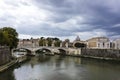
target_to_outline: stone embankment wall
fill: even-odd
[[[6,64],[6,63],[10,62],[11,56],[9,47],[5,46],[0,46],[0,65]]]
[[[120,61],[120,50],[114,49],[81,49],[81,56],[86,57],[96,58],[103,59],[119,59]]]
[[[77,48],[69,48],[68,51],[67,55],[80,56],[81,52],[81,49]]]

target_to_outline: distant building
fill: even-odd
[[[33,47],[38,47],[39,45],[39,39],[33,39],[32,41]]]
[[[120,39],[117,39],[113,41],[113,48],[116,49],[120,49]]]
[[[80,37],[78,35],[75,40],[76,41],[80,41]]]
[[[19,40],[18,45],[18,47],[38,47],[39,45],[39,39],[34,39],[30,38],[32,39],[27,39]]]
[[[77,36],[73,43],[73,47],[77,48],[81,48],[86,47],[86,41],[79,40],[81,39],[79,38],[81,37]]]
[[[24,40],[19,40],[18,45],[18,47],[27,47],[32,46],[32,42],[28,39],[22,39]]]
[[[105,37],[95,37],[87,40],[87,47],[90,48],[99,48],[103,49],[104,48],[109,49],[110,47],[110,42],[109,38]]]

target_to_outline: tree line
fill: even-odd
[[[9,46],[10,48],[11,49],[17,47],[18,41],[19,41],[18,36],[18,34],[14,28],[8,27],[2,27],[4,28],[0,28],[0,45],[3,46]]]
[[[8,46],[11,48],[9,49],[16,48],[17,47],[19,39],[18,38],[18,34],[14,28],[8,27],[2,27],[4,28],[0,28],[0,46]],[[41,37],[39,40],[39,46],[46,46],[46,42],[48,45],[48,46],[52,46],[52,43],[54,43],[54,46],[59,47],[61,42],[63,42],[58,38],[53,38],[49,37],[47,38]],[[64,46],[66,42],[69,42],[69,39],[66,39],[63,43]]]
[[[48,44],[48,46],[52,46],[52,42],[54,45],[54,46],[59,47],[61,42],[63,42],[58,38],[53,38],[49,37],[47,38],[41,37],[39,41],[39,46],[46,46],[44,45]]]
[[[63,41],[56,37],[55,38],[47,37],[48,38],[41,37],[39,40],[39,46],[46,46],[47,43],[49,45],[47,46],[52,46],[53,43],[55,47],[60,47],[61,43],[63,48],[64,46],[65,48],[65,44],[68,43],[70,47],[73,46],[69,44],[70,42],[70,40],[68,39],[66,39]]]

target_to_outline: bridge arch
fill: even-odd
[[[86,43],[83,41],[77,41],[73,43],[73,47],[78,48],[82,48],[86,47]]]
[[[51,49],[47,48],[40,48],[34,51],[37,53],[41,53],[44,54],[44,53],[48,54],[52,53]]]
[[[22,51],[33,52],[29,49],[25,48],[16,48],[18,49],[13,49],[13,52],[18,51]]]
[[[64,49],[60,48],[57,50],[59,50],[59,54],[62,55],[66,55],[67,53],[68,52]]]
[[[32,50],[25,48],[17,48],[12,50],[12,54],[16,55],[15,54],[15,52],[20,51],[22,52],[23,51],[21,50],[26,51],[26,55],[28,55],[32,56],[33,54],[32,55]]]

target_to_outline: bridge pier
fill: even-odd
[[[51,52],[52,55],[54,55],[54,51],[56,50],[52,49]]]
[[[75,55],[81,55],[81,49],[79,48],[77,48],[75,52]]]

